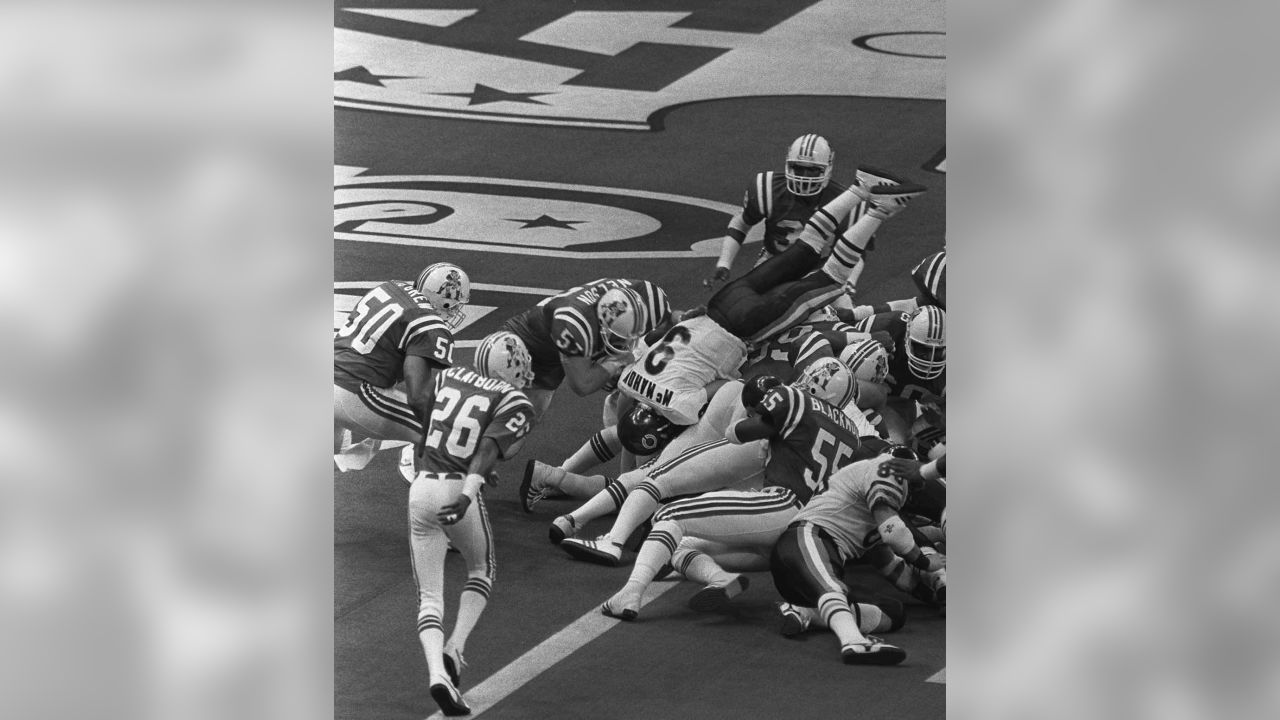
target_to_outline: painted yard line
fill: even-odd
[[[946,684],[946,669],[944,668],[927,679],[926,682],[931,682],[943,684]]]
[[[584,615],[554,635],[531,649],[511,663],[473,688],[462,692],[472,710],[470,717],[480,715],[554,665],[623,621],[601,615],[599,606],[595,606]],[[642,608],[653,600],[678,586],[680,582],[662,582],[651,585],[641,605]],[[437,720],[445,717],[442,712],[436,712],[426,720]]]
[[[511,285],[480,283],[472,282],[471,288],[482,291],[507,292],[540,295],[550,295],[562,292],[562,290]],[[370,289],[385,281],[335,281],[333,285],[335,290],[346,289]]]

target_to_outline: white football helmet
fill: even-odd
[[[465,318],[464,309],[470,298],[470,279],[460,267],[450,263],[436,263],[423,269],[413,287],[425,296],[436,311],[452,328],[457,328]]]
[[[918,309],[913,313],[907,323],[904,335],[908,366],[915,375],[924,380],[938,378],[946,368],[945,315],[945,311],[935,306],[927,306]]]
[[[798,377],[790,384],[795,388],[824,400],[839,408],[843,408],[855,398],[856,384],[852,374],[846,366],[836,358],[824,357],[816,360],[804,368]]]
[[[518,389],[522,389],[532,382],[534,376],[531,357],[524,342],[514,333],[507,331],[499,331],[486,336],[477,347],[475,355],[474,365],[476,372],[489,377],[500,378]]]
[[[621,288],[613,288],[603,294],[597,304],[597,317],[599,321],[600,334],[605,347],[613,354],[621,354],[627,352],[635,340],[643,335],[647,326],[647,313],[643,299],[633,290]]]
[[[786,188],[794,194],[801,196],[811,196],[820,193],[826,186],[830,179],[834,161],[834,153],[827,141],[821,136],[814,134],[806,134],[796,139],[791,145],[786,156],[785,168]]]
[[[842,350],[839,356],[840,361],[848,367],[856,379],[870,382],[881,383],[885,382],[888,372],[889,356],[883,345],[875,340],[871,339],[865,339],[848,345]]]

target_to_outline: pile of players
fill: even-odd
[[[790,636],[818,626],[836,634],[844,663],[900,664],[906,653],[874,635],[900,628],[905,616],[901,602],[858,602],[842,579],[845,563],[861,557],[901,590],[944,608],[945,602],[945,249],[922,259],[911,273],[918,295],[877,305],[855,305],[851,299],[876,232],[926,189],[883,171],[861,166],[848,188],[830,179],[835,156],[825,139],[811,133],[791,144],[783,173],[760,172],[728,229],[705,307],[673,311],[663,289],[644,279],[601,279],[558,293],[511,319],[479,344],[473,369],[452,365],[453,330],[463,319],[471,282],[461,267],[441,262],[426,268],[415,282],[384,282],[364,296],[335,336],[335,458],[341,467],[356,466],[384,441],[405,443],[414,468],[410,493],[411,539],[419,596],[418,630],[429,668],[431,694],[448,716],[470,712],[457,687],[466,640],[483,611],[493,579],[493,541],[481,490],[497,462],[515,456],[563,383],[579,395],[604,393],[603,428],[559,466],[528,460],[519,497],[526,513],[551,496],[585,501],[550,524],[550,540],[578,560],[616,566],[637,549],[628,582],[601,605],[603,614],[627,621],[638,616],[648,584],[674,572],[703,586],[688,601],[696,611],[719,610],[748,587],[747,571],[770,571],[779,595],[782,632]],[[446,641],[442,618],[443,558],[451,542],[469,567],[453,631]],[[762,252],[752,270],[730,280],[733,261],[751,226],[764,222]],[[611,529],[594,539],[577,537],[587,522],[616,513]],[[584,473],[617,457],[624,471],[613,479]]]

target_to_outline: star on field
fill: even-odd
[[[469,98],[468,106],[485,104],[497,102],[512,102],[545,105],[549,103],[533,99],[538,96],[556,94],[548,92],[510,92],[477,83],[471,92],[461,93],[431,93],[436,95],[462,97]]]
[[[563,229],[576,230],[573,225],[585,223],[587,221],[565,220],[559,220],[545,214],[533,219],[524,219],[504,218],[509,221],[524,223],[520,229],[526,229],[546,227],[551,227]]]
[[[381,81],[391,79],[407,79],[415,76],[405,76],[383,75],[376,74],[370,71],[365,66],[355,66],[345,70],[334,73],[334,80],[353,82],[381,87],[385,87]]]

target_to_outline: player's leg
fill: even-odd
[[[422,429],[411,409],[403,392],[393,388],[380,390],[366,383],[356,392],[334,385],[334,410],[335,444],[348,432],[353,436],[362,436],[362,442],[338,445],[334,454],[335,462],[342,471],[363,469],[379,450],[399,447],[404,443],[414,443],[421,435]]]
[[[484,494],[480,494],[473,505],[458,523],[446,528],[450,540],[462,556],[467,566],[468,576],[460,595],[458,609],[453,630],[444,646],[444,661],[453,681],[457,684],[460,672],[464,664],[463,659],[468,638],[485,609],[496,575],[496,561],[494,537],[484,499]]]
[[[674,570],[693,582],[704,586],[688,600],[689,608],[702,612],[716,611],[728,606],[729,601],[747,588],[747,578],[739,573],[769,570],[769,554],[759,548],[739,547],[705,539],[685,536],[670,560]]]
[[[654,526],[640,549],[628,582],[601,607],[604,614],[628,620],[636,618],[644,591],[662,567],[668,563],[685,534],[751,547],[769,547],[799,509],[793,494],[777,487],[762,491],[718,491],[666,504],[654,517]]]
[[[798,635],[811,627],[828,628],[828,623],[818,609],[820,599],[830,593],[846,587],[840,579],[842,569],[835,557],[839,555],[832,544],[823,543],[830,565],[830,573],[820,573],[815,570],[815,562],[809,558],[813,553],[804,551],[805,536],[799,523],[793,523],[780,537],[770,553],[769,566],[775,587],[785,600],[779,607],[782,620],[780,630],[784,636]],[[878,632],[888,632],[900,628],[905,620],[905,611],[901,603],[895,600],[881,600],[876,603],[848,603],[858,629],[863,635]]]
[[[602,476],[598,476],[604,483],[603,488],[580,506],[569,513],[557,517],[553,522],[549,532],[551,542],[558,545],[563,541],[576,535],[578,529],[584,527],[587,523],[615,512],[622,506],[628,494],[642,479],[646,472],[647,465],[624,474],[613,480],[607,480]]]
[[[684,453],[650,467],[626,497],[610,530],[595,540],[565,540],[560,547],[577,559],[612,566],[620,564],[623,545],[633,532],[651,517],[662,502],[678,496],[715,490],[744,477],[757,477],[763,472],[764,448],[762,442],[736,446],[723,439],[690,448]]]
[[[431,692],[442,708],[457,709],[458,704],[465,708],[465,704],[449,676],[444,663],[443,596],[444,581],[443,572],[448,539],[437,519],[438,510],[453,499],[461,485],[461,481],[449,482],[439,476],[425,473],[420,475],[410,487],[409,512],[411,555],[419,601],[417,628],[420,642],[427,662]]]
[[[614,459],[623,448],[619,438],[616,425],[610,425],[596,432],[576,451],[559,466],[563,470],[578,474]]]

